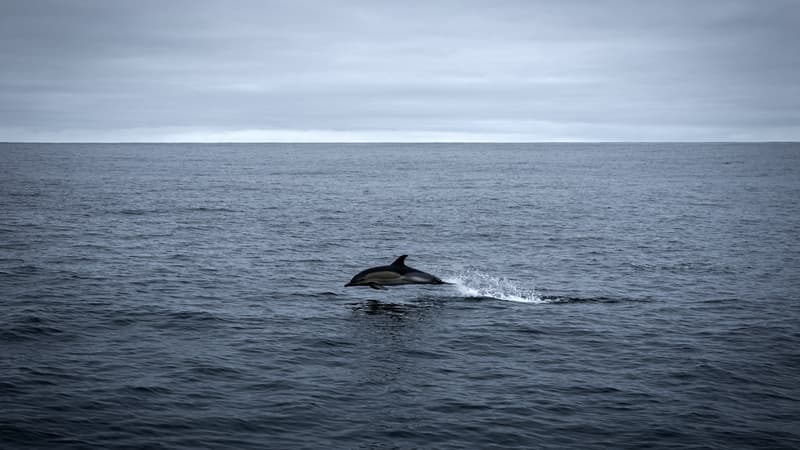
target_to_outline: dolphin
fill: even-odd
[[[437,277],[410,267],[405,265],[405,258],[409,255],[402,255],[395,260],[391,265],[374,267],[362,271],[355,275],[349,283],[345,284],[345,287],[356,286],[368,286],[374,289],[385,289],[385,286],[409,284],[450,284]]]

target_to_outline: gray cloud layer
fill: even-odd
[[[795,48],[800,39],[800,1],[759,2],[734,0],[649,2],[637,1],[336,1],[133,2],[5,0],[0,7],[0,140],[191,140],[195,141],[334,140],[515,140],[800,140],[800,53]]]

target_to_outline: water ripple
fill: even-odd
[[[5,218],[0,226],[0,445],[4,448],[631,448],[799,448],[797,378],[800,312],[797,307],[799,151],[796,144],[629,144],[321,145],[0,144],[0,200]],[[416,266],[455,283],[441,286],[401,286],[381,291],[342,287],[365,263],[413,253]]]

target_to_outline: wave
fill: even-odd
[[[37,316],[30,316],[14,320],[8,327],[4,324],[0,324],[0,342],[4,342],[34,340],[41,337],[60,335],[63,340],[65,330],[54,325],[50,321]]]
[[[221,207],[198,206],[196,207],[188,207],[169,209],[171,208],[124,208],[113,212],[124,215],[136,215],[134,216],[149,215],[176,214],[187,213],[235,213],[240,211],[231,208]]]

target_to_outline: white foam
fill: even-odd
[[[501,300],[525,303],[548,303],[549,301],[536,294],[534,289],[526,289],[505,278],[495,277],[476,270],[468,269],[445,279],[448,283],[453,283],[461,295],[470,298],[489,298]]]

